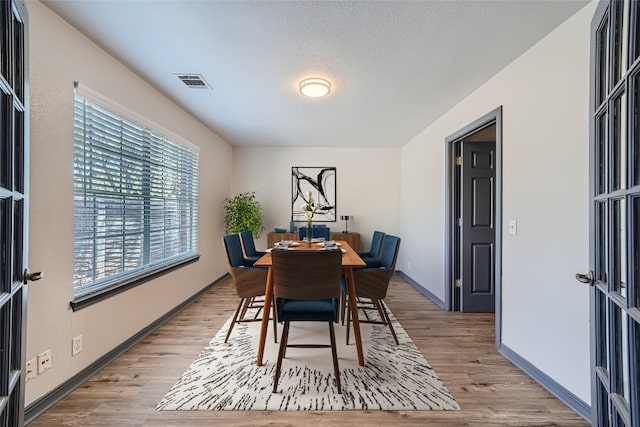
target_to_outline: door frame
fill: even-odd
[[[457,227],[455,216],[456,208],[457,180],[455,164],[456,152],[456,142],[495,123],[496,127],[495,158],[495,253],[495,330],[496,348],[501,344],[501,307],[502,221],[502,105],[477,119],[445,138],[446,152],[445,189],[446,187],[445,214],[447,237],[445,243],[446,268],[445,273],[445,306],[447,310],[453,311],[453,296],[455,286],[456,266],[456,252],[458,245],[456,241]]]

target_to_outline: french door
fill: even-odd
[[[640,426],[640,390],[640,160],[640,4],[634,0],[612,0],[600,3],[592,22],[591,35],[592,56],[591,115],[591,227],[591,272],[577,277],[592,285],[591,302],[592,353],[592,394],[593,424],[599,426]]]
[[[24,422],[24,365],[25,331],[27,287],[23,280],[28,275],[25,270],[27,258],[26,238],[27,192],[28,183],[26,179],[28,155],[27,98],[25,41],[26,29],[26,8],[23,1],[19,3],[9,0],[0,0],[0,23],[2,30],[0,43],[0,231],[0,427],[22,426]]]

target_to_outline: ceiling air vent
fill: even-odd
[[[195,74],[175,74],[184,84],[190,88],[199,89],[210,89],[210,87],[201,75]]]

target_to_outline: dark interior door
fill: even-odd
[[[26,232],[27,199],[26,162],[28,157],[27,148],[27,100],[25,40],[26,10],[24,3],[0,0],[0,16],[2,32],[0,43],[0,240],[0,254],[0,427],[22,426],[24,421],[24,387],[25,383],[24,366],[25,331],[27,287],[23,282],[27,255],[25,240]]]
[[[495,312],[495,142],[472,142],[462,141],[461,215],[462,228],[461,237],[461,312]]]

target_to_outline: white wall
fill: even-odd
[[[232,147],[87,39],[39,2],[28,1],[29,12],[31,133],[29,263],[33,271],[44,270],[45,278],[29,285],[27,347],[27,360],[47,349],[52,349],[53,368],[26,383],[26,405],[63,384],[68,379],[225,273],[224,255],[220,244],[223,202],[231,187]],[[199,261],[106,300],[75,312],[68,306],[73,297],[73,84],[76,80],[127,108],[200,147],[200,228]],[[83,334],[84,350],[78,356],[71,358],[71,339],[78,334]]]
[[[255,191],[257,200],[262,204],[266,229],[257,243],[258,249],[266,248],[266,234],[278,225],[288,228],[291,215],[291,166],[335,166],[337,170],[337,211],[338,221],[334,223],[325,223],[334,231],[344,231],[344,221],[339,220],[340,215],[353,215],[354,219],[349,222],[349,230],[361,233],[362,249],[368,251],[373,230],[381,230],[390,234],[398,234],[400,230],[399,214],[400,194],[400,149],[390,148],[359,149],[351,148],[259,148],[235,147],[233,167],[233,194],[248,191]]]
[[[575,282],[574,273],[588,270],[589,146],[589,41],[590,23],[596,3],[584,8],[403,147],[401,178],[401,219],[404,248],[400,269],[438,297],[444,300],[445,284],[445,138],[499,106],[503,106],[503,210],[502,333],[502,343],[530,362],[585,402],[590,403],[589,336],[589,314],[588,287]],[[508,235],[507,226],[510,219],[518,220],[518,235]]]

